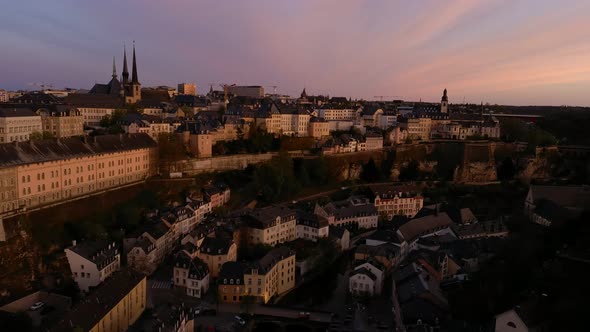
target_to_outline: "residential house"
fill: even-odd
[[[365,295],[372,296],[381,294],[384,282],[385,274],[385,270],[384,266],[375,260],[370,259],[355,266],[349,278],[349,290],[352,294],[359,295]]]
[[[237,247],[231,238],[221,237],[205,237],[199,247],[197,253],[197,257],[201,259],[209,267],[209,271],[212,278],[218,277],[221,267],[225,262],[237,260]]]
[[[296,238],[296,211],[280,206],[272,206],[264,208],[253,210],[242,217],[248,234],[247,239],[251,245],[260,243],[274,246],[281,243],[291,241]]]
[[[347,200],[329,203],[323,207],[316,206],[314,213],[329,220],[330,225],[345,227],[364,228],[373,228],[377,227],[379,214],[375,206],[366,199],[358,197],[352,197]]]
[[[294,288],[295,284],[295,252],[285,246],[273,249],[257,262],[248,266],[244,272],[244,282],[245,295],[255,296],[258,302],[267,303],[275,296],[284,294]]]
[[[328,237],[329,233],[329,222],[326,218],[306,212],[301,210],[297,210],[296,223],[296,238],[310,240],[316,242],[318,238]]]
[[[85,241],[81,243],[77,243],[73,240],[73,245],[64,250],[71,270],[74,281],[78,284],[79,289],[87,293],[91,287],[96,287],[115,272],[119,270],[121,266],[120,252],[118,247],[114,242],[102,241]]]
[[[197,257],[192,257],[181,251],[176,255],[173,270],[173,275],[172,279],[175,287],[186,288],[186,295],[198,298],[202,298],[209,289],[210,275],[208,267],[202,260]]]
[[[222,265],[218,280],[218,301],[225,303],[240,303],[242,300],[242,296],[245,295],[244,276],[245,267],[243,263],[231,261]]]

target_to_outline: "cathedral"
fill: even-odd
[[[124,47],[123,70],[121,80],[118,79],[116,71],[115,58],[113,57],[112,77],[108,84],[95,84],[89,92],[91,94],[100,94],[114,96],[119,96],[124,98],[126,104],[134,104],[141,100],[141,85],[138,80],[135,45],[133,47],[133,56],[131,80],[129,80],[129,75],[126,54],[126,50]]]

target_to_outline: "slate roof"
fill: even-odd
[[[277,216],[281,216],[281,220],[293,218],[296,219],[296,212],[286,207],[280,206],[270,206],[263,208],[257,209],[248,212],[242,217],[248,226],[256,228],[265,228],[273,226],[276,220]]]
[[[404,185],[392,185],[387,184],[383,185],[370,185],[369,187],[371,191],[375,196],[379,195],[381,199],[391,199],[396,196],[403,197],[414,197],[419,196],[422,190],[420,186]]]
[[[67,248],[72,251],[97,265],[99,270],[104,266],[109,264],[114,260],[116,255],[119,254],[119,249],[115,242],[108,241],[102,240],[96,241],[86,241],[75,244],[77,245]]]
[[[175,258],[175,266],[179,268],[188,269],[188,278],[196,280],[201,280],[205,278],[209,274],[209,270],[207,264],[197,257],[193,258],[182,252],[179,252]]]
[[[84,331],[88,331],[96,324],[117,304],[134,288],[143,280],[145,279],[145,275],[133,271],[129,269],[125,269],[114,273],[100,285],[80,303],[76,305],[69,311],[52,331],[73,331],[76,327],[80,327]]]
[[[33,140],[25,142],[9,143],[0,144],[0,167],[5,167],[59,160],[76,157],[130,150],[148,148],[154,148],[158,145],[148,134],[128,134],[95,136],[87,139],[73,138],[46,139],[44,140]]]
[[[561,186],[539,185],[531,185],[530,189],[532,192],[533,201],[537,201],[543,199],[552,201],[563,207],[574,208],[584,208],[590,206],[590,186]]]
[[[323,228],[329,226],[328,220],[324,218],[306,211],[300,210],[296,210],[296,214],[297,216],[296,221],[297,225],[305,225],[310,227],[319,228]]]
[[[205,237],[199,249],[200,252],[209,255],[227,255],[228,252],[233,243],[232,239],[221,237]]]
[[[19,107],[21,108],[0,108],[0,118],[19,117],[32,117],[39,116],[31,110],[31,109],[23,107]]]
[[[451,226],[453,223],[447,214],[443,212],[436,214],[414,219],[411,220],[400,227],[399,229],[405,240],[408,242],[412,241],[416,239],[420,236]]]
[[[245,268],[243,264],[239,262],[225,262],[221,267],[218,279],[220,284],[229,284],[229,279],[239,280],[239,284],[234,281],[234,285],[240,285],[244,283],[244,276]],[[228,282],[222,282],[226,280]]]
[[[117,96],[102,94],[87,94],[78,93],[74,94],[70,94],[64,98],[64,103],[78,107],[87,107],[106,108],[110,108],[115,109],[124,107],[124,101],[121,97]]]
[[[291,256],[295,256],[295,251],[294,251],[287,247],[283,246],[283,247],[274,248],[271,250],[264,256],[255,263],[250,265],[247,271],[248,275],[252,269],[257,269],[259,274],[264,274],[268,272],[271,268],[281,260]]]

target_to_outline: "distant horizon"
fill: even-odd
[[[70,0],[55,3],[15,2],[6,5],[0,13],[0,35],[3,41],[3,52],[0,63],[0,90],[34,89],[33,83],[90,89],[94,83],[106,83],[110,80],[114,55],[119,77],[122,69],[123,43],[129,48],[136,40],[139,80],[143,86],[175,85],[182,82],[196,83],[200,95],[209,90],[209,84],[262,85],[268,93],[277,85],[276,93],[297,96],[305,86],[308,93],[378,101],[374,96],[396,96],[388,99],[439,101],[444,88],[448,89],[450,103],[485,103],[516,106],[553,106],[590,107],[590,21],[582,14],[590,12],[590,2],[571,0],[562,1],[456,0],[444,1],[426,0],[419,3],[364,1],[261,1],[254,3],[228,3],[180,0],[172,5],[153,0],[123,2],[108,0],[98,3],[83,3]]]

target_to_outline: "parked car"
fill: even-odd
[[[29,310],[34,311],[38,310],[45,306],[45,303],[40,301],[41,302],[37,302],[32,305],[29,309]]]
[[[238,324],[242,325],[242,326],[246,324],[245,320],[243,319],[239,316],[234,316],[234,317]]]

